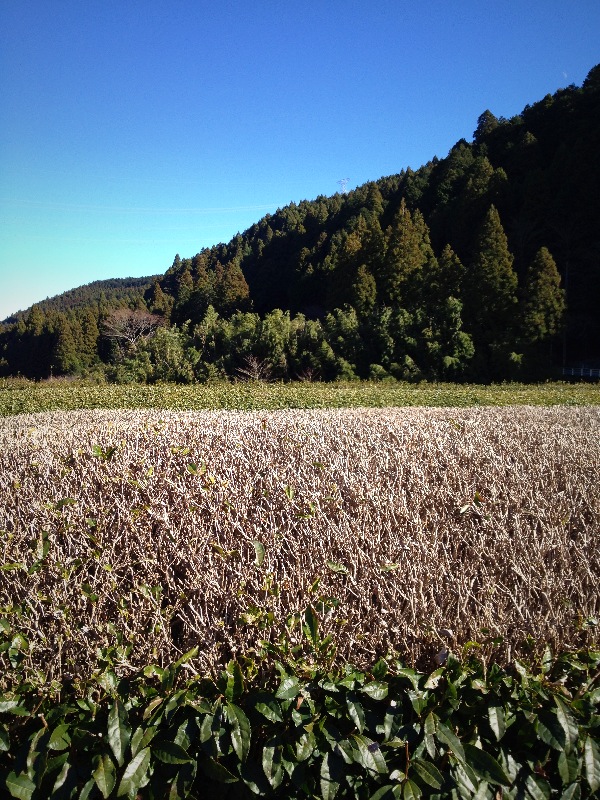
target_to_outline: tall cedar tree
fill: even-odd
[[[215,268],[215,306],[222,315],[228,316],[235,312],[248,310],[250,303],[250,295],[249,288],[238,262],[234,260],[222,264],[218,261]]]
[[[383,266],[382,295],[382,302],[387,305],[407,307],[414,301],[415,290],[424,261],[424,255],[421,249],[422,241],[418,231],[413,222],[410,211],[402,198],[401,204],[387,233],[387,246],[386,255]]]
[[[458,298],[462,297],[463,283],[466,271],[464,266],[459,258],[448,243],[446,244],[438,260],[438,268],[432,280],[437,296],[441,298],[446,298],[451,297]]]
[[[529,267],[527,273],[522,298],[522,329],[525,340],[530,343],[538,342],[549,339],[559,332],[566,307],[565,294],[560,285],[560,276],[555,261],[546,247],[541,247]]]
[[[508,340],[513,326],[517,300],[517,275],[513,268],[513,257],[508,248],[508,242],[497,209],[492,205],[489,209],[476,240],[473,256],[465,285],[464,296],[465,303],[464,308],[465,328],[473,334],[476,348],[479,344],[497,344]]]
[[[82,330],[81,344],[83,359],[86,364],[91,364],[97,357],[98,340],[100,335],[98,325],[98,316],[89,308],[84,310],[80,316],[81,332]]]
[[[146,293],[145,297],[149,310],[153,313],[159,314],[169,319],[174,303],[174,298],[163,291],[158,278],[156,278],[151,287]]]
[[[55,334],[55,341],[52,353],[52,367],[55,372],[59,374],[66,374],[74,372],[79,365],[78,353],[72,327],[66,315],[59,312],[57,316]]]
[[[351,287],[352,295],[352,299],[351,303],[361,316],[368,316],[375,305],[377,293],[377,288],[375,278],[369,270],[366,264],[360,264],[356,271],[356,275]]]

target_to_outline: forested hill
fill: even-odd
[[[47,299],[36,304],[38,310],[44,315],[53,312],[66,312],[91,308],[96,310],[101,314],[120,306],[138,306],[145,307],[144,294],[157,276],[136,278],[131,277],[100,280],[72,289]],[[32,309],[28,309],[13,314],[3,322],[8,325],[15,323],[19,320],[27,317]]]
[[[351,192],[292,204],[264,218],[228,243],[205,249],[192,258],[176,258],[163,277],[155,279],[144,295],[148,315],[99,313],[95,346],[93,332],[86,337],[85,358],[78,358],[83,335],[68,314],[48,325],[39,307],[0,334],[0,354],[4,372],[42,376],[49,372],[99,370],[118,380],[200,380],[219,375],[270,375],[277,378],[311,377],[442,378],[478,380],[549,377],[559,373],[561,365],[600,356],[600,68],[593,68],[581,87],[570,86],[544,98],[510,119],[496,118],[489,109],[480,114],[472,141],[460,140],[445,158],[364,185]],[[45,338],[48,363],[32,366],[31,347]]]

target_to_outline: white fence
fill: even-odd
[[[574,376],[583,377],[600,378],[600,369],[596,368],[580,367],[574,367],[570,368],[563,368],[562,372],[563,376]]]

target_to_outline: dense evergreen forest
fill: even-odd
[[[325,380],[367,378],[475,380],[538,379],[560,375],[561,366],[600,359],[600,66],[593,68],[581,87],[569,86],[524,109],[511,119],[497,118],[487,109],[479,117],[472,141],[459,140],[446,157],[361,186],[350,192],[291,204],[266,217],[227,243],[204,249],[192,258],[176,258],[163,276],[92,284],[36,305],[0,325],[0,374],[43,378],[51,375],[74,374],[119,381],[195,381],[221,377]]]

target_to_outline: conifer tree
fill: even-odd
[[[508,248],[508,242],[497,209],[492,205],[489,209],[477,237],[473,256],[467,278],[465,290],[465,318],[468,328],[472,328],[476,341],[487,342],[505,340],[513,325],[517,299],[517,275],[513,268],[513,257]]]
[[[234,260],[222,265],[218,261],[215,270],[215,306],[221,314],[227,316],[236,311],[248,310],[250,303],[249,299],[250,295],[249,288],[239,264]]]
[[[435,293],[441,298],[451,297],[458,298],[462,296],[463,283],[466,270],[459,257],[447,243],[438,260],[438,269],[434,275],[433,282],[435,289]]]
[[[52,354],[52,366],[55,371],[60,374],[67,374],[75,372],[79,365],[77,348],[72,328],[66,315],[61,313],[58,316],[55,329],[55,343]]]
[[[88,366],[95,361],[98,353],[98,340],[100,335],[98,325],[98,320],[96,314],[89,308],[83,311],[80,317],[82,358]]]
[[[181,306],[185,304],[188,301],[194,286],[193,278],[189,269],[185,268],[180,273],[177,278],[176,289],[176,305]]]
[[[351,304],[361,316],[367,316],[372,310],[376,302],[377,288],[375,279],[365,264],[360,264],[357,269],[355,278],[351,288]]]
[[[166,318],[169,318],[174,304],[174,298],[164,292],[158,279],[155,279],[152,286],[148,291],[146,297],[148,307],[151,312],[162,315]]]
[[[498,127],[499,121],[489,109],[486,109],[479,117],[477,123],[477,127],[473,134],[474,141],[479,144],[494,130]]]
[[[542,247],[537,253],[528,269],[522,296],[522,312],[521,317],[523,334],[526,340],[531,343],[547,340],[559,332],[566,306],[564,292],[560,285],[560,276],[555,262],[547,247]]]
[[[421,249],[422,239],[414,225],[410,211],[402,198],[400,207],[394,218],[392,226],[387,231],[387,249],[383,267],[382,298],[383,304],[407,306],[411,299],[410,294],[415,282],[415,278],[423,267],[424,257]]]

